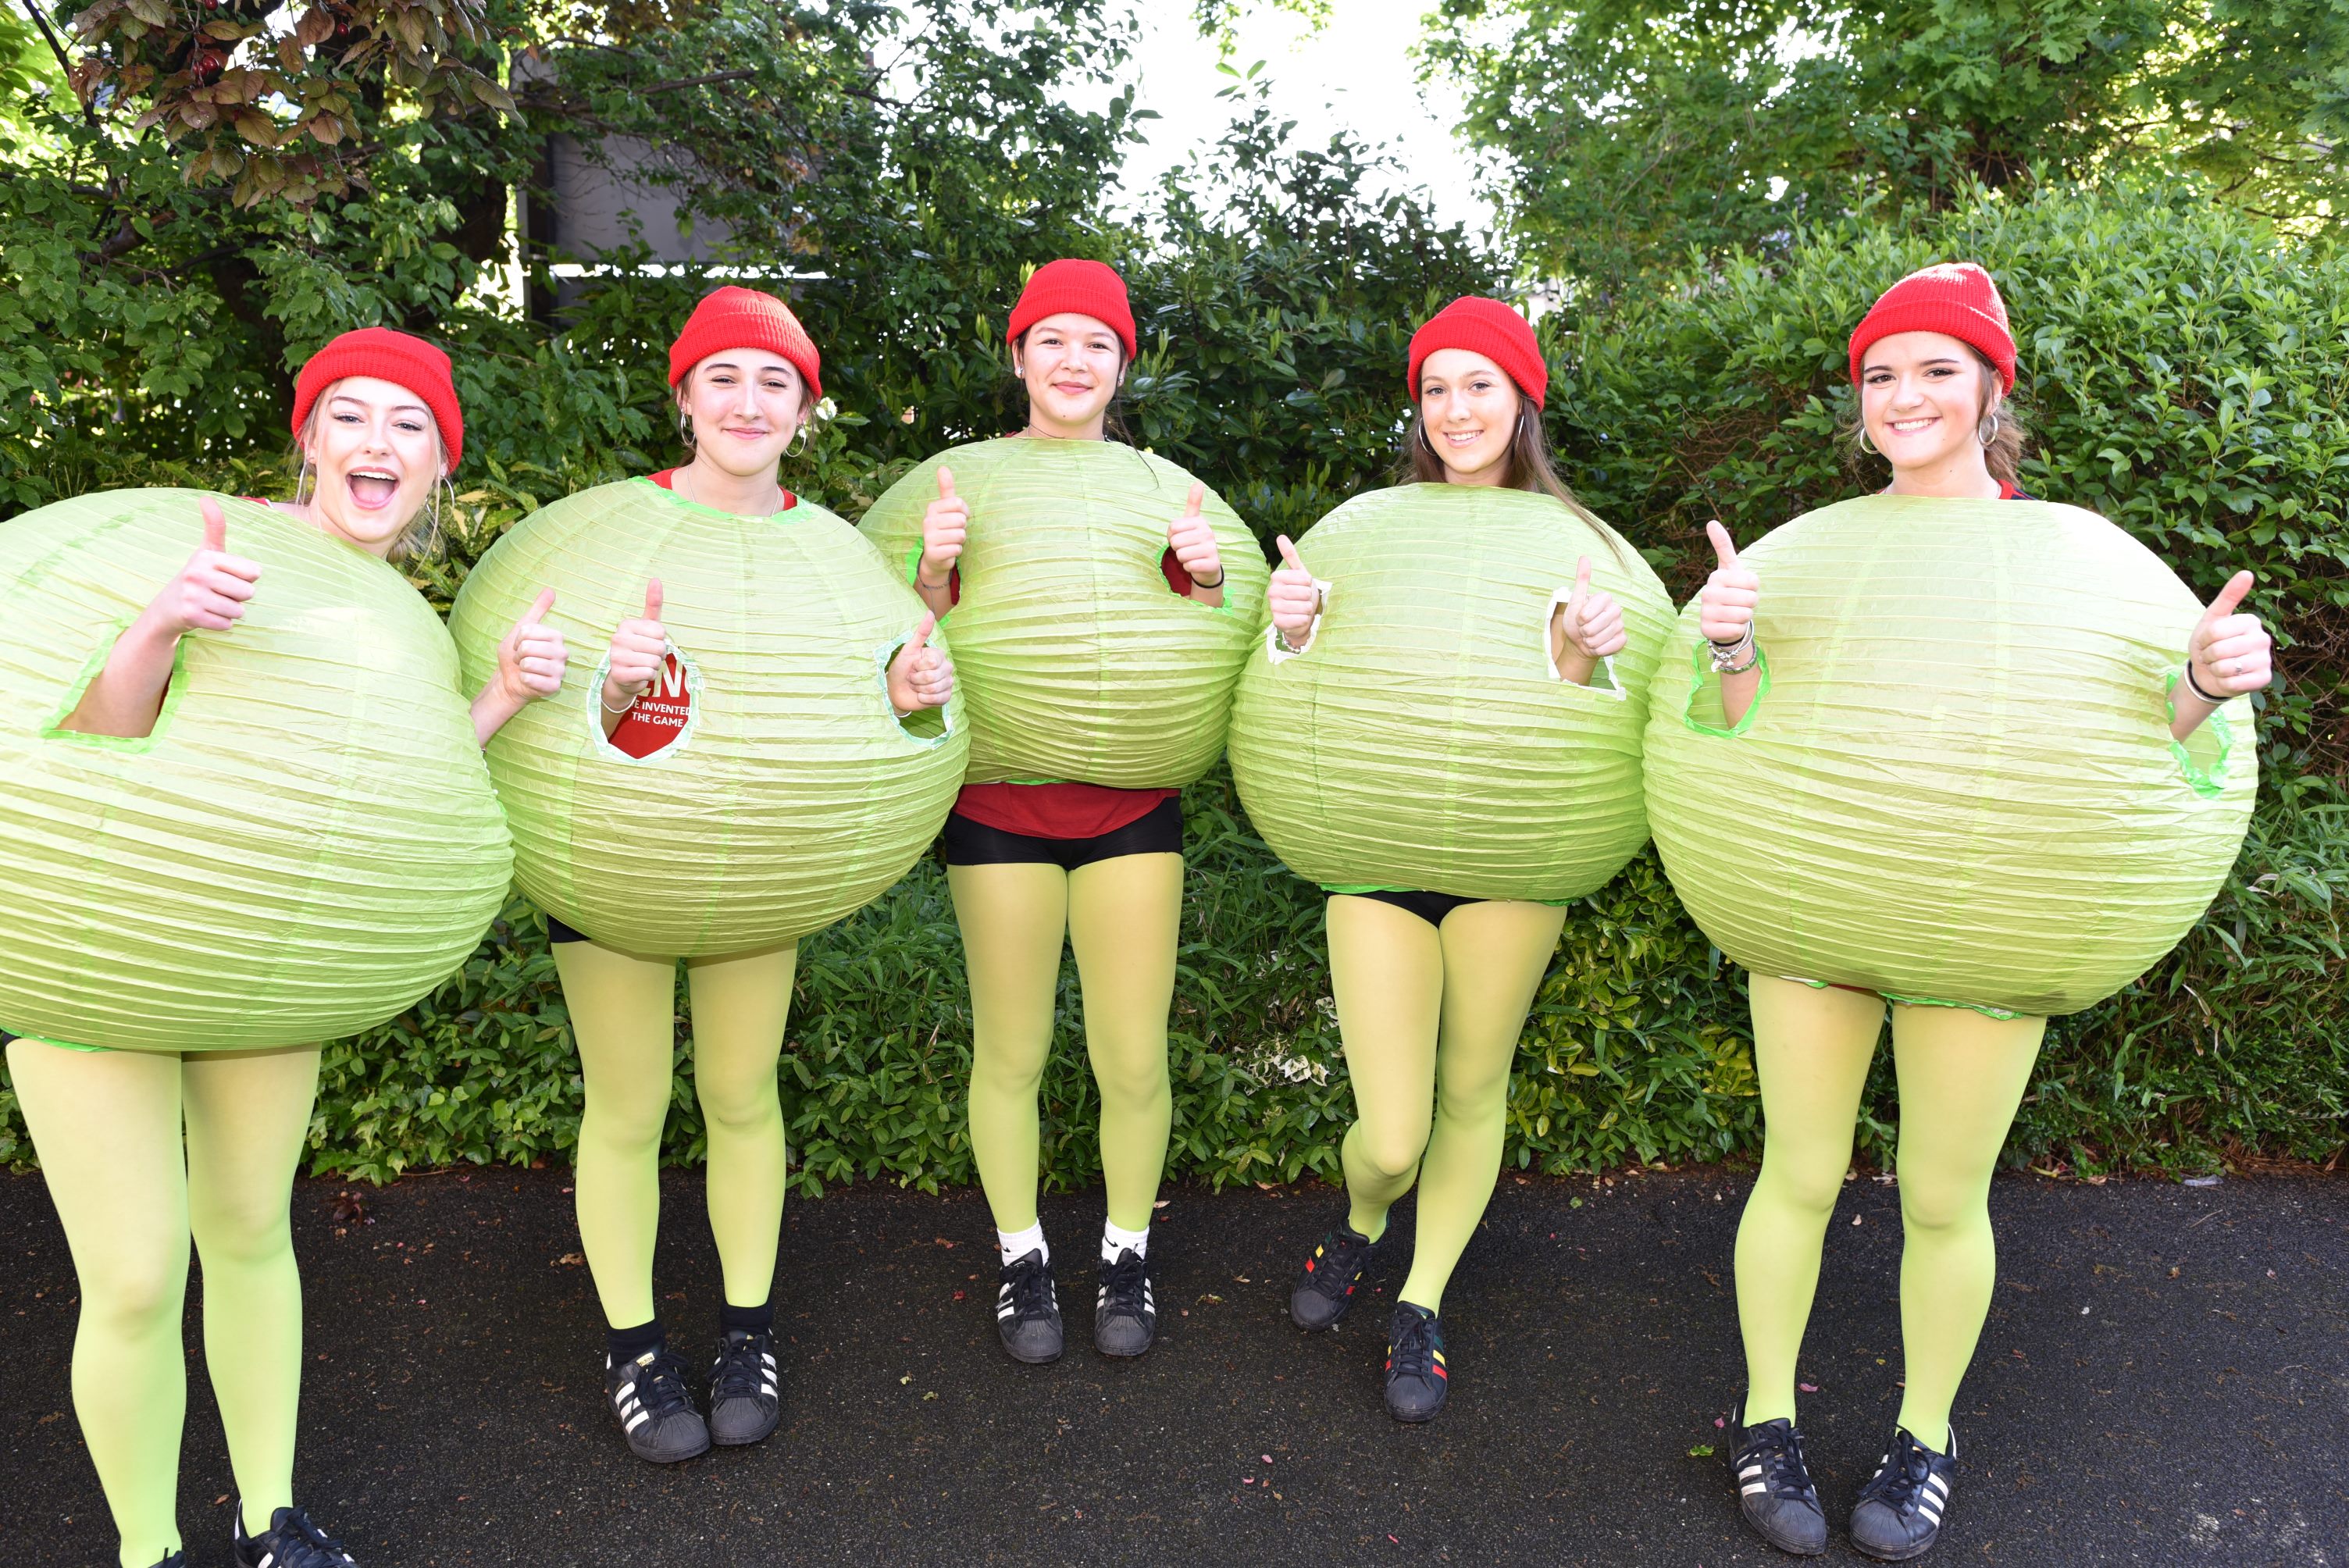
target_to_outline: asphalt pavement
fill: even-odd
[[[482,1171],[413,1177],[381,1191],[304,1181],[294,1200],[310,1330],[297,1494],[368,1566],[1051,1563],[1786,1564],[1738,1523],[1722,1451],[1740,1367],[1728,1262],[1744,1175],[1699,1170],[1599,1181],[1505,1180],[1446,1299],[1452,1399],[1437,1423],[1399,1428],[1379,1400],[1384,1322],[1410,1240],[1408,1203],[1340,1331],[1306,1336],[1284,1315],[1293,1268],[1342,1205],[1330,1188],[1172,1192],[1153,1232],[1161,1340],[1135,1363],[1095,1356],[1089,1333],[1099,1193],[1047,1200],[1072,1348],[1055,1367],[1016,1367],[995,1346],[991,1231],[978,1198],[864,1187],[790,1203],[778,1284],[785,1419],[769,1443],[659,1470],[629,1458],[600,1403],[600,1322],[572,1219],[567,1172]],[[1929,1563],[2349,1566],[2349,1177],[2231,1179],[2214,1188],[2002,1178],[1994,1191],[2001,1285],[1958,1415],[1962,1466],[1949,1527]],[[111,1529],[70,1408],[67,1370],[77,1292],[61,1233],[38,1178],[0,1178],[0,1304],[8,1372],[0,1410],[0,1563],[112,1563]],[[1856,1563],[1839,1529],[1898,1409],[1897,1192],[1860,1176],[1837,1212],[1804,1367],[1804,1429],[1837,1539],[1824,1563]],[[697,1365],[712,1342],[719,1280],[695,1173],[669,1177],[657,1276],[664,1315]],[[231,1481],[191,1310],[191,1411],[180,1498],[191,1568],[226,1565]]]

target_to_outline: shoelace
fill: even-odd
[[[685,1367],[675,1355],[664,1349],[641,1367],[634,1383],[640,1407],[656,1421],[693,1408],[685,1382]]]
[[[1755,1440],[1742,1458],[1759,1463],[1767,1495],[1774,1497],[1795,1496],[1816,1501],[1816,1488],[1808,1474],[1802,1452],[1800,1434],[1791,1429],[1764,1428],[1764,1436]]]
[[[273,1568],[346,1568],[354,1562],[338,1540],[327,1536],[300,1508],[290,1508],[262,1539],[266,1542]]]
[[[1920,1493],[1930,1473],[1929,1452],[1919,1442],[1903,1429],[1879,1471],[1863,1487],[1860,1497],[1879,1499],[1903,1517],[1918,1506]]]
[[[738,1339],[730,1335],[712,1370],[713,1402],[733,1398],[765,1398],[769,1376],[764,1358],[769,1342],[765,1336],[746,1334]]]
[[[1325,1236],[1308,1269],[1310,1288],[1332,1301],[1342,1299],[1358,1277],[1370,1243],[1357,1241],[1342,1232],[1332,1231]]]
[[[1104,1265],[1102,1276],[1102,1308],[1105,1313],[1139,1317],[1144,1315],[1146,1264],[1143,1259],[1129,1250],[1121,1252],[1116,1262]]]
[[[1423,1377],[1434,1377],[1435,1355],[1439,1340],[1436,1319],[1413,1313],[1404,1316],[1402,1327],[1391,1346],[1390,1365],[1395,1376]]]
[[[1014,1322],[1047,1320],[1055,1315],[1057,1310],[1054,1289],[1048,1265],[1033,1254],[1027,1254],[1009,1267],[1002,1282],[1010,1288]]]

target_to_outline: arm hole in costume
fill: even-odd
[[[1713,668],[1705,642],[1700,636],[1691,647],[1691,685],[1683,717],[1687,727],[1700,734],[1727,738],[1744,735],[1755,721],[1771,688],[1772,680],[1766,653],[1756,645],[1755,654],[1759,682],[1745,712],[1733,724],[1729,722],[1722,698],[1721,683]]]
[[[918,595],[922,592],[918,573],[923,548],[921,542],[917,542],[909,547],[906,562],[906,581]],[[938,616],[942,623],[958,604],[960,590],[958,564],[950,568],[947,588],[949,603],[947,611]]]
[[[2176,691],[2183,676],[2183,670],[2171,672],[2166,682],[2164,706],[2165,737],[2184,780],[2198,796],[2213,799],[2224,793],[2227,766],[2237,740],[2224,705],[2215,709],[2183,742],[2167,734],[2167,725],[2176,721]]]
[[[888,667],[910,639],[911,630],[875,651],[875,683],[882,711],[905,738],[926,748],[942,744],[955,732],[947,706],[918,709],[900,717],[888,691]]]
[[[93,683],[102,672],[117,644],[131,626],[133,617],[126,617],[114,623],[104,634],[70,684],[66,696],[40,730],[40,738],[135,754],[148,751],[163,738],[184,694],[184,665],[189,636],[182,634],[175,646],[159,711],[145,734],[135,736],[103,735],[68,728],[65,726]]]
[[[1593,673],[1594,679],[1588,683],[1567,682],[1557,664],[1552,631],[1559,611],[1572,600],[1571,587],[1562,587],[1555,591],[1539,624],[1538,635],[1543,660],[1552,679],[1573,689],[1591,691],[1619,701],[1628,700],[1628,691],[1620,685],[1612,655],[1604,656]]]
[[[1284,644],[1278,625],[1268,620],[1265,630],[1266,645],[1270,662],[1277,665],[1309,652],[1318,637],[1323,620],[1328,612],[1333,589],[1330,583],[1316,579],[1314,583],[1319,606],[1308,626],[1305,640],[1301,645],[1292,648]]]

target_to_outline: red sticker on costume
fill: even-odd
[[[653,684],[621,717],[609,738],[610,744],[629,757],[639,759],[652,757],[679,743],[691,721],[694,699],[692,674],[680,653],[672,645]]]

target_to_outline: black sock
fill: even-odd
[[[627,1328],[607,1328],[607,1347],[614,1364],[640,1358],[648,1352],[658,1351],[665,1344],[665,1331],[659,1318],[656,1318],[643,1325]]]
[[[720,1313],[721,1334],[738,1331],[753,1335],[772,1333],[774,1311],[771,1298],[755,1306],[746,1307],[722,1303]]]

